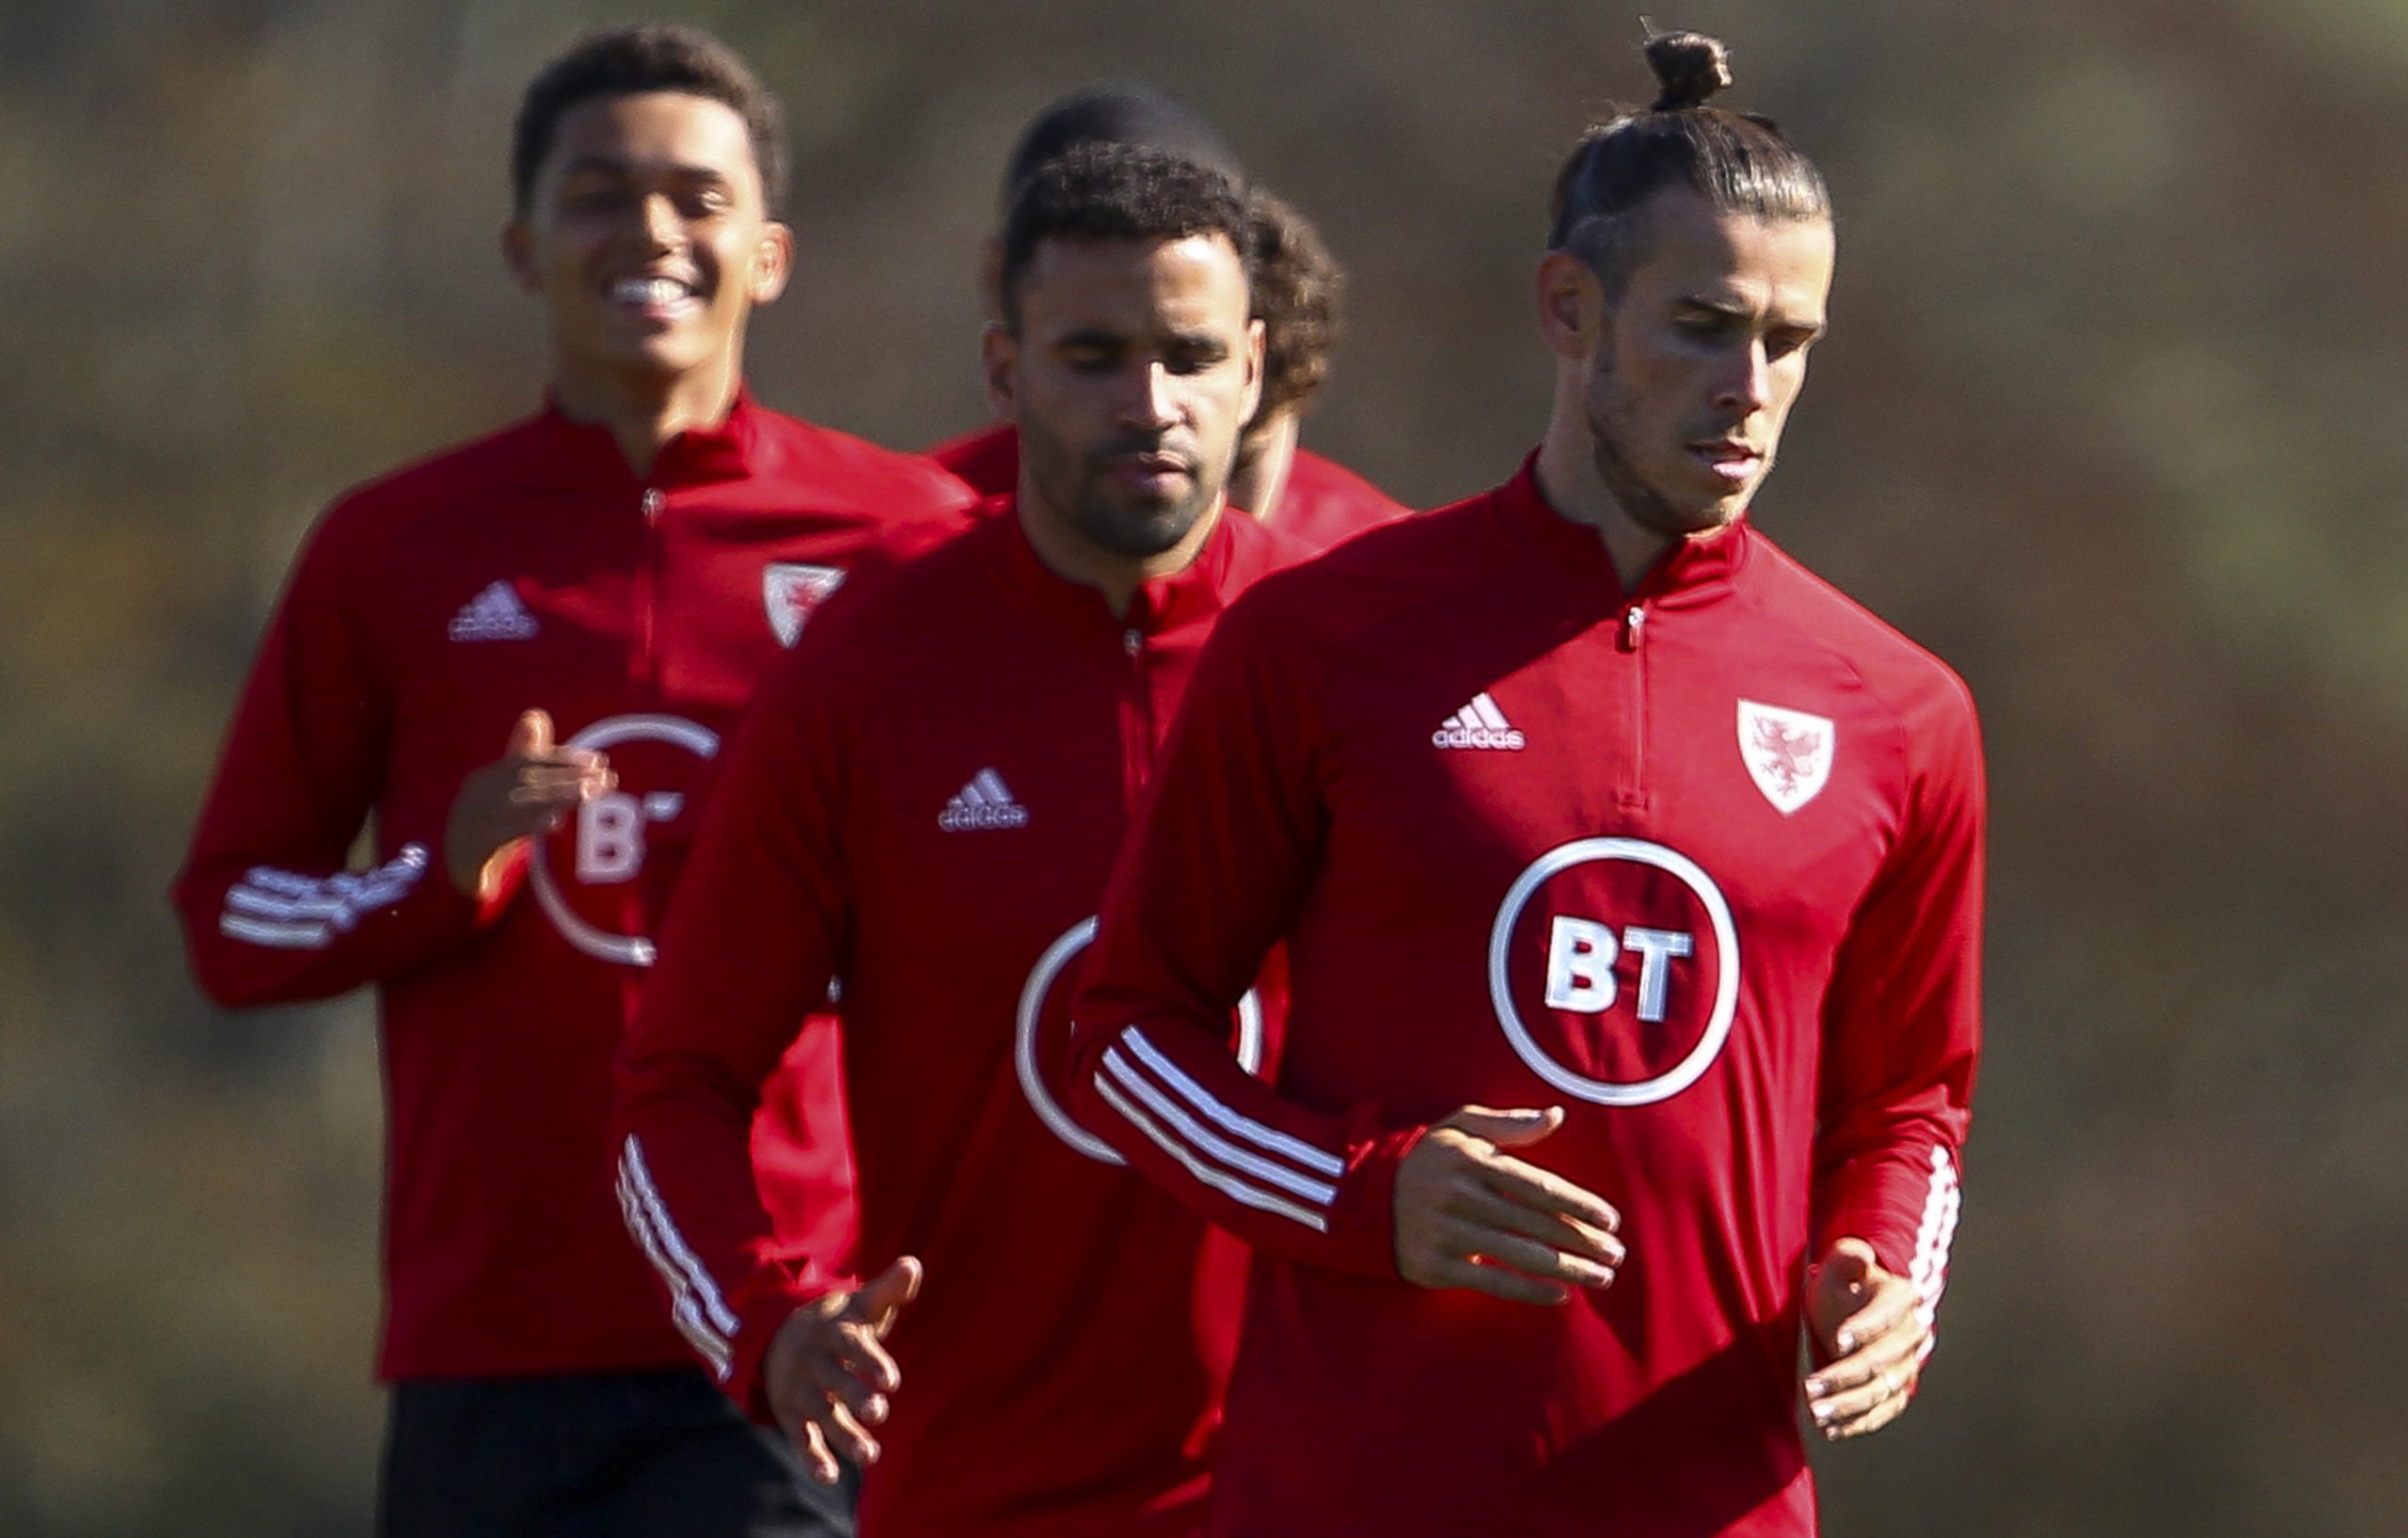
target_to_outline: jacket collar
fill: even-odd
[[[552,462],[565,478],[581,484],[623,487],[639,485],[670,490],[743,479],[753,471],[762,434],[761,412],[746,386],[740,386],[725,418],[714,427],[687,430],[664,446],[647,476],[638,479],[607,426],[572,420],[562,413],[557,397],[547,391],[544,409],[533,423]]]
[[[997,525],[1009,580],[1050,610],[1078,624],[1097,623],[1152,636],[1216,613],[1225,604],[1236,545],[1248,531],[1238,528],[1249,520],[1226,505],[1196,559],[1181,570],[1139,584],[1125,616],[1116,621],[1099,590],[1063,577],[1045,564],[1028,539],[1019,515],[1016,497],[1007,495],[992,499],[982,508],[982,517]]]
[[[1729,592],[1757,536],[1745,514],[1721,531],[1681,540],[1660,557],[1632,590],[1626,591],[1601,537],[1592,527],[1564,516],[1546,501],[1536,476],[1537,452],[1534,449],[1513,478],[1492,494],[1502,522],[1514,543],[1580,586],[1653,607],[1679,607],[1709,601]]]

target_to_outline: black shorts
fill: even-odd
[[[535,1378],[410,1380],[393,1387],[378,1505],[381,1538],[851,1538],[852,1481],[834,1490],[816,1483],[783,1439],[749,1422],[698,1369]]]

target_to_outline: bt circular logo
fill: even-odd
[[[626,787],[638,777],[682,786],[690,775],[692,766],[674,762],[657,767],[651,760],[679,757],[654,753],[613,757],[621,786],[579,805],[562,832],[536,841],[528,876],[541,907],[563,937],[578,950],[610,962],[637,966],[653,965],[657,948],[648,937],[609,929],[571,900],[552,870],[552,848],[563,842],[572,846],[575,879],[587,891],[625,886],[641,875],[650,829],[680,815],[686,799],[682,788],[639,793]],[[698,761],[713,757],[720,743],[716,733],[688,720],[663,714],[629,714],[595,721],[562,746],[595,752],[660,743]]]
[[[1526,1065],[1560,1092],[1596,1104],[1632,1108],[1667,1100],[1689,1087],[1709,1069],[1727,1041],[1737,1006],[1741,954],[1730,905],[1709,875],[1691,859],[1657,843],[1624,837],[1594,837],[1565,843],[1534,861],[1508,889],[1492,928],[1486,964],[1492,1005],[1509,1043]]]
[[[1122,1156],[1070,1118],[1046,1086],[1045,1064],[1040,1062],[1040,1029],[1052,1024],[1054,1038],[1045,1055],[1056,1069],[1066,1047],[1066,1009],[1045,1007],[1071,960],[1094,942],[1100,920],[1090,915],[1063,934],[1040,957],[1023,986],[1017,1008],[1014,1056],[1016,1072],[1028,1102],[1047,1127],[1074,1150],[1094,1160],[1115,1165],[1124,1165]],[[1239,1062],[1250,1073],[1259,1070],[1264,1049],[1263,1022],[1260,1001],[1252,990],[1238,1004],[1239,1039],[1237,1053]]]

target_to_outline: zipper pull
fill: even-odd
[[[1627,652],[1634,652],[1639,649],[1647,616],[1643,607],[1634,605],[1625,611],[1621,634],[1622,649]]]
[[[1133,659],[1139,657],[1143,651],[1144,640],[1142,632],[1133,626],[1124,631],[1124,647],[1127,655]]]
[[[641,505],[642,514],[648,523],[657,523],[665,503],[665,495],[658,488],[646,488],[642,495]]]

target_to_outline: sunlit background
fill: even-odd
[[[1941,1345],[1918,1408],[1880,1438],[1822,1457],[1829,1530],[1840,1538],[2408,1533],[2408,5],[2397,0],[1653,1],[1654,19],[1733,40],[1742,105],[1777,116],[1825,166],[1842,214],[1835,320],[1758,518],[1773,535],[1963,672],[1985,708],[1994,803],[1989,1040]],[[566,3],[9,0],[0,11],[0,1534],[364,1534],[381,1403],[369,1384],[382,1129],[372,1027],[360,1004],[227,1019],[192,991],[163,898],[254,637],[307,520],[342,486],[531,408],[542,383],[539,318],[497,261],[508,120],[522,81],[578,27],[627,12]],[[1422,505],[1501,480],[1540,430],[1550,384],[1528,303],[1550,170],[1588,115],[1644,87],[1637,13],[1560,0],[757,3],[660,7],[721,30],[786,99],[795,137],[799,285],[754,330],[753,378],[769,404],[902,446],[977,422],[975,258],[1010,135],[1052,94],[1101,77],[1154,80],[1214,118],[1257,175],[1316,217],[1352,275],[1352,331],[1307,441]]]

